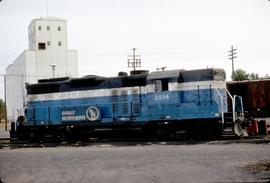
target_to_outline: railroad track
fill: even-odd
[[[10,139],[0,139],[0,149],[8,149],[29,148],[33,148],[56,147],[72,147],[95,146],[105,147],[112,146],[134,146],[138,145],[142,146],[151,145],[185,145],[208,144],[213,144],[211,145],[220,144],[245,143],[268,144],[270,144],[270,136],[255,136],[257,137],[253,137],[238,139],[223,139],[211,141],[200,141],[196,140],[182,141],[167,140],[167,141],[154,140],[144,139],[131,139],[133,140],[127,139],[91,139],[88,141],[65,142],[40,142],[32,143],[34,142],[23,141],[11,142]]]

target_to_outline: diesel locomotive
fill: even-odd
[[[10,131],[11,138],[21,140],[26,139],[35,140],[39,140],[49,136],[55,139],[68,139],[89,138],[95,135],[99,131],[104,129],[115,130],[124,129],[128,130],[135,129],[139,130],[143,135],[161,138],[167,137],[194,138],[198,137],[203,138],[218,138],[222,135],[235,135],[242,136],[246,134],[242,127],[244,123],[243,116],[243,108],[241,97],[237,96],[231,96],[226,88],[225,75],[225,71],[220,69],[180,70],[174,70],[150,72],[142,70],[133,72],[129,75],[121,71],[117,77],[103,77],[94,75],[90,75],[79,78],[56,78],[39,80],[37,84],[30,84],[26,86],[27,92],[27,100],[25,108],[24,116],[20,116]],[[228,111],[228,100],[232,104],[231,111]]]

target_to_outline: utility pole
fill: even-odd
[[[128,58],[128,67],[134,68],[132,69],[135,71],[137,67],[141,67],[141,59],[137,57],[140,57],[140,55],[136,55],[136,48],[134,48],[132,49],[133,53],[134,54],[130,55],[127,56],[132,58]]]
[[[6,95],[7,91],[6,82],[6,75],[4,75],[4,94],[5,92],[4,96],[5,100],[4,98],[5,101],[4,112],[5,128],[5,131],[7,131],[7,99]]]
[[[5,127],[6,132],[8,127],[7,122],[8,122],[7,119],[7,96],[6,98],[7,88],[6,75],[4,74],[0,74],[0,76],[3,76],[4,82],[3,80],[4,88],[4,102],[5,100],[4,105],[5,103],[4,108],[4,115]]]
[[[238,57],[234,55],[238,54],[236,53],[237,49],[234,49],[232,45],[231,48],[231,50],[227,52],[231,53],[227,56],[229,56],[229,60],[233,61],[232,62],[232,81],[236,80],[235,79],[234,64],[234,59]]]
[[[46,0],[46,15],[48,18],[48,3],[49,5],[48,1],[49,0]]]

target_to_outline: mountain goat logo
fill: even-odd
[[[89,106],[91,107],[87,108],[86,112],[86,116],[89,121],[94,121],[98,120],[100,116],[100,112],[98,108],[94,106]]]

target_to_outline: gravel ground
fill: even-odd
[[[176,145],[154,144],[150,145],[118,146],[107,144],[102,144],[83,147],[26,148],[18,149],[0,149],[0,176],[3,183],[28,182],[100,182],[121,183],[132,182],[153,183],[166,182],[266,182],[270,180],[270,176],[269,171],[249,171],[246,167],[257,162],[269,161],[270,157],[270,144],[214,144],[204,143],[206,144],[186,145]]]
[[[2,123],[0,123],[0,139],[7,138],[9,138],[10,137],[9,132],[9,130],[6,131],[4,128],[4,124]]]

